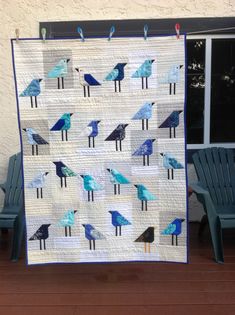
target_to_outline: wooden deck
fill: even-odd
[[[218,265],[212,259],[212,253],[208,231],[205,234],[205,241],[199,243],[196,233],[199,226],[195,223],[190,225],[190,265],[176,264],[143,263],[121,264],[98,264],[52,265],[27,267],[23,258],[16,264],[9,261],[8,236],[4,234],[0,242],[0,315],[63,315],[121,315],[125,314],[132,315],[166,315],[204,315],[230,315],[235,314],[235,231],[227,231],[224,236],[225,250],[225,265]]]

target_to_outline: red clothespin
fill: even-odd
[[[175,25],[176,36],[178,40],[180,37],[180,25],[181,24],[177,23]]]

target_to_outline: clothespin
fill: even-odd
[[[109,41],[110,41],[115,31],[115,27],[113,25],[110,29],[108,40]]]
[[[84,42],[85,41],[82,29],[81,27],[77,27],[77,31],[79,34],[81,38],[81,41]]]
[[[41,30],[42,40],[43,38],[43,43],[45,43],[46,39],[46,31],[47,33],[46,28],[42,28]]]
[[[178,40],[180,37],[180,25],[181,24],[177,23],[175,25],[176,36]]]
[[[16,41],[18,44],[19,42],[19,32],[20,34],[19,29],[15,29]]]
[[[148,26],[146,23],[144,26],[144,39],[147,40]]]

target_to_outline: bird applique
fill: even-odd
[[[154,233],[155,227],[149,227],[134,241],[136,242],[140,242],[144,243],[144,253],[150,253],[150,244],[154,242]]]
[[[148,89],[148,79],[152,74],[152,65],[155,60],[153,60],[147,59],[149,60],[145,60],[143,64],[133,73],[132,78],[141,78],[142,82],[142,89]],[[145,85],[144,82],[144,77],[145,79]]]
[[[142,156],[143,158],[143,166],[149,166],[149,156],[153,154],[153,142],[157,139],[148,139],[131,155],[134,156]]]
[[[131,223],[122,215],[117,211],[109,211],[109,212],[111,215],[112,224],[115,228],[115,236],[121,236],[121,230],[122,226],[131,225]]]
[[[179,125],[179,116],[182,112],[182,110],[175,110],[177,111],[173,111],[164,121],[159,127],[160,128],[169,128],[169,137],[171,138],[175,138],[176,136],[176,127],[180,126]],[[173,137],[172,134],[172,128],[173,130]]]
[[[75,68],[79,75],[79,82],[82,87],[83,87],[84,97],[90,97],[90,87],[93,86],[101,86],[101,83],[96,80],[91,74],[84,74],[84,71],[80,68]]]
[[[104,80],[107,81],[113,81],[114,83],[115,92],[121,92],[121,82],[124,78],[125,77],[124,72],[124,67],[128,64],[126,63],[118,63],[113,69],[105,78]],[[118,84],[118,90],[117,87],[117,82]]]
[[[35,240],[39,240],[40,248],[40,250],[44,249],[45,251],[46,249],[46,244],[45,240],[48,239],[49,235],[48,227],[52,225],[50,224],[42,224],[38,230],[29,238],[29,241]],[[43,249],[42,247],[42,240],[43,242]]]
[[[144,185],[140,184],[136,185],[134,185],[137,189],[137,196],[138,198],[141,202],[141,210],[144,211],[144,208],[146,212],[148,209],[147,205],[148,201],[152,201],[157,199],[157,197],[156,197],[151,193],[150,192]]]
[[[47,77],[50,78],[57,78],[58,85],[58,89],[64,89],[64,79],[68,73],[68,61],[69,63],[70,59],[64,59],[66,58],[59,60],[59,62],[48,72]],[[60,86],[60,82],[61,80],[61,84]]]
[[[43,196],[43,188],[45,184],[46,176],[50,173],[48,172],[40,172],[36,177],[25,186],[28,188],[36,188],[37,199],[41,198],[42,200]]]
[[[164,83],[169,84],[169,95],[176,94],[176,84],[179,83],[180,79],[180,70],[183,66],[184,65],[180,65],[176,64],[177,65],[173,65],[169,70],[166,76],[163,80],[160,81],[160,83]],[[173,88],[172,90],[172,86],[173,84]]]
[[[39,154],[38,147],[40,145],[48,145],[49,143],[44,139],[32,128],[24,128],[23,130],[26,132],[27,136],[28,142],[32,147],[32,155],[37,155]]]
[[[31,82],[26,88],[19,96],[22,97],[30,97],[31,107],[32,108],[36,108],[38,107],[37,98],[41,92],[40,83],[43,80],[41,79],[35,79],[31,81]],[[34,98],[34,103],[33,100],[33,96]]]
[[[116,147],[116,151],[122,151],[122,142],[125,138],[126,135],[125,130],[125,128],[129,125],[127,124],[119,124],[105,140],[106,141],[115,141]],[[118,145],[119,142],[119,147]]]
[[[82,224],[85,229],[85,236],[86,238],[89,242],[89,249],[91,250],[95,250],[95,241],[98,240],[106,239],[105,236],[96,229],[90,224]]]
[[[98,125],[100,122],[100,120],[92,120],[88,125],[87,127],[89,128],[90,132],[88,135],[88,144],[89,148],[95,148],[95,139],[98,135],[99,131],[98,129]]]
[[[121,185],[130,184],[131,182],[122,174],[117,170],[113,168],[111,169],[107,169],[107,170],[110,174],[110,181],[114,186],[114,195],[120,195],[120,187]]]
[[[153,105],[156,103],[152,102],[146,102],[136,113],[132,118],[132,120],[141,120],[142,122],[142,130],[148,130],[148,122],[152,117]]]
[[[63,163],[64,162],[58,161],[56,161],[52,163],[54,163],[56,167],[56,174],[60,179],[61,188],[66,187],[67,187],[67,177],[73,177],[77,176],[77,174]]]
[[[167,229],[163,230],[161,234],[164,235],[171,235],[172,237],[171,245],[173,246],[174,245],[178,246],[178,237],[182,232],[182,222],[183,222],[186,220],[181,218],[177,218],[171,222],[166,228]],[[175,238],[175,243],[174,241]]]
[[[69,210],[64,214],[63,218],[59,220],[59,225],[60,227],[64,227],[65,231],[65,237],[71,237],[72,235],[71,231],[73,224],[74,226],[75,220],[75,212],[76,214],[77,210]]]
[[[177,161],[176,158],[169,153],[160,153],[160,154],[163,158],[163,165],[166,170],[167,168],[168,176],[168,180],[171,179],[173,180],[174,178],[174,170],[177,169],[182,169],[184,168],[182,164]]]
[[[104,189],[104,187],[100,184],[90,175],[80,175],[83,180],[83,186],[85,191],[87,191],[88,195],[88,202],[92,201],[93,203],[94,199],[94,191],[99,191]]]
[[[68,141],[68,131],[71,127],[71,115],[72,117],[73,113],[64,113],[60,118],[54,125],[50,130],[51,131],[61,131],[61,140],[64,141]]]

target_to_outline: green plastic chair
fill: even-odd
[[[231,228],[235,228],[235,177],[234,154],[232,149],[216,148],[211,148],[203,149],[193,154],[192,158],[199,182],[196,184],[190,184],[191,187],[196,194],[198,200],[203,206],[206,214],[203,218],[201,224],[204,225],[207,217],[209,224],[214,252],[216,262],[221,263],[225,262],[224,261],[222,235],[222,229]]]
[[[9,161],[7,179],[4,184],[0,184],[0,188],[2,189],[5,194],[4,205],[0,212],[0,229],[13,229],[12,249],[11,256],[11,261],[17,261],[19,257],[21,249],[22,240],[23,240],[25,220],[24,217],[24,205],[23,198],[22,179],[21,154],[19,153],[10,157]]]

